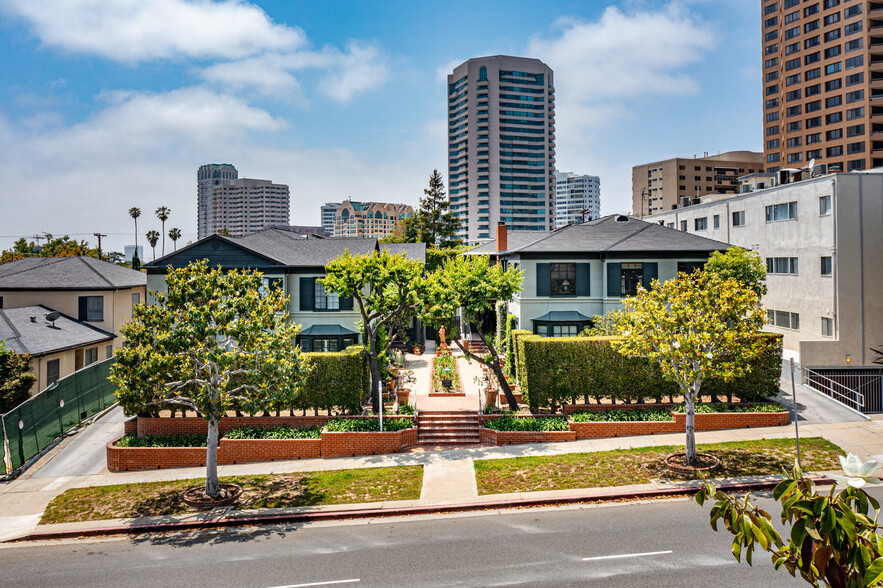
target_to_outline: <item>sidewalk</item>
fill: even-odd
[[[320,459],[219,466],[220,476],[320,471],[368,467],[390,467],[400,465],[421,465],[425,466],[423,491],[419,500],[412,501],[285,509],[286,512],[322,512],[331,519],[330,512],[376,511],[469,504],[484,505],[520,499],[543,499],[652,490],[679,490],[684,483],[667,483],[663,481],[641,486],[545,492],[517,493],[511,495],[477,496],[472,462],[477,459],[501,459],[523,456],[555,455],[661,445],[683,445],[684,434],[673,434],[585,440],[571,442],[473,448],[348,458]],[[108,472],[98,474],[17,480],[0,486],[0,542],[26,536],[38,530],[39,519],[47,504],[56,496],[68,488],[204,477],[204,467],[113,474]],[[857,454],[863,459],[883,459],[883,421],[872,421],[846,423],[810,424],[801,427],[801,437],[819,436],[839,445],[844,451]],[[696,433],[698,443],[793,437],[793,426]],[[115,526],[110,522],[69,524],[65,527],[85,529],[98,525]],[[207,515],[186,515],[182,517],[163,517],[163,520],[194,520]],[[134,520],[116,522],[116,526],[137,525]],[[254,516],[254,511],[243,511],[235,516]]]

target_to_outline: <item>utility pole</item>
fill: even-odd
[[[102,237],[106,237],[108,235],[106,234],[101,234],[100,232],[93,233],[93,235],[97,237],[98,241],[98,249],[99,259],[102,259],[102,252],[101,241]]]

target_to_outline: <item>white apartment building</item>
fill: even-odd
[[[289,187],[284,184],[275,184],[269,180],[241,178],[213,187],[209,218],[208,233],[213,234],[225,229],[234,237],[241,237],[275,225],[289,225],[290,201]]]
[[[766,262],[768,294],[761,300],[768,316],[767,330],[783,334],[787,355],[796,356],[802,366],[812,368],[871,368],[876,355],[871,349],[883,347],[883,172],[879,170],[829,175],[762,189],[732,197],[711,197],[700,203],[647,216],[644,220],[757,251]]]
[[[327,237],[333,235],[336,215],[341,203],[339,202],[325,203],[321,208],[321,225]]]
[[[554,204],[554,228],[560,228],[572,224],[577,224],[600,218],[600,180],[598,176],[582,175],[569,172],[556,172],[556,188]]]

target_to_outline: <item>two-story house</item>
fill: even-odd
[[[353,255],[369,254],[378,249],[378,241],[372,238],[322,238],[308,237],[277,229],[267,229],[239,238],[212,235],[143,266],[147,272],[148,302],[155,302],[155,293],[165,293],[167,289],[165,277],[168,268],[186,267],[191,261],[206,259],[210,267],[220,267],[224,269],[254,269],[262,272],[266,286],[281,288],[289,298],[287,310],[290,321],[303,325],[297,341],[304,351],[337,351],[360,341],[359,326],[360,314],[351,297],[341,298],[334,293],[326,291],[318,280],[325,275],[325,267],[330,261],[347,252]],[[392,253],[404,253],[413,259],[425,259],[425,248],[387,245]]]
[[[30,257],[0,265],[0,309],[5,309],[41,305],[116,336],[111,344],[115,349],[123,344],[120,327],[131,319],[134,305],[145,300],[147,277],[145,273],[86,256],[73,257]],[[102,352],[102,359],[111,355]]]
[[[724,251],[730,246],[725,243],[682,232],[622,215],[611,215],[582,224],[572,225],[556,230],[531,242],[500,250],[496,254],[503,263],[516,266],[524,272],[522,291],[510,302],[509,311],[517,317],[519,327],[545,336],[573,336],[592,323],[592,317],[622,308],[622,298],[636,294],[639,284],[648,289],[653,279],[664,281],[675,278],[679,272],[690,271],[703,265],[712,251]],[[496,244],[509,245],[505,225],[498,227]]]

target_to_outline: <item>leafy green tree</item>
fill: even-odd
[[[505,378],[499,352],[488,334],[484,333],[481,327],[482,319],[487,312],[494,309],[496,300],[510,301],[515,294],[520,291],[523,275],[521,271],[511,267],[505,271],[501,264],[490,264],[488,256],[458,256],[447,260],[441,269],[429,275],[429,286],[423,318],[424,322],[434,327],[446,325],[462,310],[464,318],[470,323],[489,350],[488,357],[480,357],[465,350],[459,338],[454,339],[455,344],[463,351],[467,358],[473,359],[493,370],[512,410],[518,410],[517,402]]]
[[[177,240],[181,239],[182,234],[180,228],[174,227],[169,230],[168,235],[173,242],[175,252],[177,248]]]
[[[460,243],[454,238],[460,226],[459,220],[450,209],[450,203],[447,199],[443,179],[436,168],[430,176],[428,189],[424,189],[425,197],[420,199],[420,207],[416,216],[416,223],[409,223],[405,228],[406,232],[413,231],[417,240],[436,246]]]
[[[185,408],[195,411],[208,421],[208,441],[205,493],[217,497],[219,487],[217,473],[218,423],[229,410],[238,409],[254,414],[279,405],[291,405],[307,374],[307,369],[295,343],[300,326],[288,322],[286,314],[277,316],[288,300],[280,290],[263,291],[260,272],[232,270],[225,273],[219,268],[208,270],[207,261],[201,260],[181,269],[170,269],[167,276],[168,294],[157,294],[156,305],[141,304],[135,307],[133,320],[121,328],[127,344],[117,352],[110,379],[117,386],[120,403],[128,412],[140,412],[151,407]]]
[[[626,356],[647,358],[659,364],[664,378],[678,384],[686,405],[686,461],[692,465],[696,460],[694,417],[695,401],[699,398],[702,382],[709,378],[718,378],[728,381],[742,376],[752,369],[752,362],[762,354],[764,347],[760,337],[753,336],[764,324],[764,316],[759,306],[757,295],[752,289],[733,278],[723,278],[713,271],[697,271],[660,284],[655,279],[650,290],[639,288],[637,296],[623,299],[624,310],[619,319],[623,337],[610,341],[615,350]]]
[[[153,260],[157,259],[156,258],[155,253],[155,248],[160,236],[159,232],[155,230],[150,230],[146,233],[146,237],[153,251]]]
[[[386,352],[393,338],[389,337],[380,349],[378,342],[381,331],[388,333],[395,331],[414,316],[423,299],[425,284],[423,276],[423,266],[419,261],[410,260],[403,254],[393,255],[384,249],[367,255],[353,256],[348,252],[330,262],[326,267],[326,276],[319,281],[327,291],[335,292],[341,297],[352,297],[359,309],[368,353],[372,385],[372,406],[376,413],[379,409],[378,383],[382,381],[381,355]]]
[[[876,461],[863,462],[856,456],[851,454],[846,458],[839,456],[845,476],[829,475],[844,489],[837,491],[834,485],[827,495],[819,494],[812,480],[805,477],[797,464],[774,489],[773,497],[782,504],[781,523],[790,526],[790,532],[784,539],[775,528],[770,514],[749,501],[749,493],[742,497],[730,496],[707,483],[695,496],[701,506],[706,500],[715,499],[710,515],[711,526],[717,532],[719,521],[734,537],[731,550],[738,562],[743,554],[747,563],[752,565],[752,554],[756,546],[769,553],[776,570],[784,568],[795,578],[798,573],[809,585],[818,586],[820,581],[832,588],[879,586],[883,581],[883,536],[877,523],[880,504],[862,488],[867,484],[880,484],[881,480],[874,476],[881,471]]]
[[[705,266],[704,270],[715,272],[723,278],[733,278],[751,288],[757,295],[759,299],[767,293],[767,288],[765,283],[766,269],[764,263],[757,252],[733,246],[723,253],[716,251],[712,252]]]
[[[28,257],[62,257],[85,256],[96,258],[100,258],[98,248],[93,248],[84,240],[78,241],[66,235],[62,237],[54,237],[46,232],[47,243],[41,246],[31,241],[21,238],[14,243],[12,249],[3,251],[0,255],[0,264]],[[103,258],[108,259],[109,255]]]
[[[162,244],[162,255],[165,255],[165,231],[164,226],[170,215],[171,211],[167,206],[161,206],[156,209],[155,213],[157,217],[161,222]]]
[[[28,399],[30,388],[36,380],[35,375],[29,371],[29,355],[21,355],[6,347],[6,341],[0,341],[0,415],[7,412]]]

